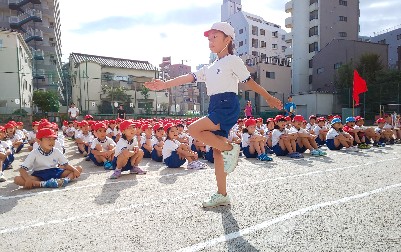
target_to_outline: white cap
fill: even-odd
[[[210,31],[213,30],[217,30],[222,32],[228,36],[232,37],[232,39],[235,39],[235,33],[234,29],[229,23],[225,22],[218,22],[213,24],[210,30],[204,32],[204,36],[207,37],[208,37]]]

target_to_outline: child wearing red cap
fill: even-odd
[[[4,176],[4,170],[11,168],[11,164],[14,160],[14,157],[11,149],[11,145],[8,141],[4,141],[6,135],[4,126],[0,126],[0,175],[0,182],[2,182],[6,181],[6,180]]]
[[[384,142],[379,144],[380,138],[380,134],[375,132],[374,128],[364,126],[364,118],[360,116],[356,116],[355,119],[355,124],[354,128],[360,130],[358,131],[363,132],[366,138],[366,141],[369,145],[373,140],[373,146],[376,147],[382,147],[383,145],[385,146]]]
[[[251,118],[245,121],[245,129],[243,129],[242,136],[242,141],[243,154],[244,154],[246,158],[257,158],[258,160],[265,161],[272,161],[273,159],[272,158],[267,156],[265,152],[266,138],[256,131],[256,120],[255,120]]]
[[[108,126],[107,130],[106,132],[108,137],[111,138],[112,138],[113,141],[116,141],[116,137],[114,133],[114,130],[116,126],[116,121],[114,120],[110,120]]]
[[[309,122],[307,123],[305,128],[308,132],[313,133],[315,132],[313,132],[314,130],[315,125],[316,127],[317,118],[318,117],[314,115],[310,115],[309,118]]]
[[[166,164],[168,168],[178,168],[182,166],[188,160],[188,169],[202,169],[206,168],[206,165],[198,160],[198,154],[190,149],[188,145],[178,142],[178,131],[177,127],[173,124],[167,124],[164,126],[164,130],[167,136],[163,146],[162,153],[164,163]]]
[[[28,142],[30,146],[28,146],[28,150],[31,151],[33,150],[33,146],[36,141],[36,134],[38,130],[39,123],[38,121],[34,121],[32,124],[32,132],[31,130],[28,134]]]
[[[357,152],[358,148],[354,147],[353,144],[354,139],[351,135],[343,131],[342,127],[343,127],[341,120],[341,119],[337,118],[333,118],[331,122],[331,127],[326,136],[326,143],[327,147],[331,150],[340,150],[344,148],[344,146],[346,151],[351,151]]]
[[[55,142],[57,136],[52,129],[44,128],[39,130],[36,136],[40,147],[29,153],[29,154],[19,169],[20,175],[15,177],[14,181],[17,185],[22,186],[26,189],[37,188],[41,187],[54,188],[65,186],[72,180],[78,178],[82,171],[82,167],[69,165],[67,160],[60,150],[54,148]],[[33,172],[30,174],[27,172],[29,171]]]
[[[387,130],[389,135],[391,131],[392,135],[388,144],[392,144],[397,143],[395,144],[400,144],[401,142],[400,137],[401,139],[401,130],[398,128],[394,127],[395,123],[393,123],[393,120],[391,115],[389,114],[385,114],[384,118],[386,122],[383,128],[386,132]]]
[[[393,132],[389,130],[385,130],[384,127],[386,123],[386,120],[383,118],[378,118],[376,121],[377,127],[375,128],[375,132],[380,135],[379,145],[388,144],[386,143],[391,143],[391,140],[394,139],[393,136]]]
[[[306,150],[310,150],[310,154],[313,156],[323,156],[327,154],[327,153],[318,148],[318,146],[315,140],[316,136],[311,134],[305,129],[306,127],[306,123],[304,128],[302,128],[302,126],[304,119],[302,115],[295,115],[292,122],[292,126],[289,132],[290,136],[291,134],[295,135],[296,139],[296,152],[300,153],[304,153]]]
[[[160,124],[156,123],[153,127],[154,134],[152,137],[151,144],[153,148],[151,155],[152,160],[156,161],[157,162],[163,162],[163,158],[162,153],[165,137],[164,136],[164,129],[162,124]]]
[[[292,135],[288,135],[289,131],[286,127],[287,123],[287,119],[282,115],[277,115],[275,118],[275,128],[272,133],[272,142],[273,150],[277,157],[278,156],[287,156],[291,158],[301,158],[303,157],[300,153],[296,152],[296,136]]]
[[[104,169],[108,170],[112,168],[112,161],[114,158],[114,153],[116,145],[114,141],[110,138],[106,136],[106,130],[107,128],[106,124],[99,122],[93,126],[94,133],[96,137],[91,143],[89,157],[92,162],[97,166],[104,166]]]
[[[315,140],[318,146],[322,146],[325,145],[326,141],[326,137],[328,130],[328,129],[326,126],[326,120],[324,117],[320,117],[316,119],[316,123],[314,125],[312,132],[316,137],[316,139]]]
[[[152,128],[150,124],[144,123],[146,124],[142,124],[141,128],[142,130],[142,134],[140,140],[140,144],[141,148],[144,153],[144,158],[151,158],[151,152],[153,151],[152,140]]]
[[[263,136],[264,135],[265,135],[266,130],[266,126],[267,125],[263,124],[263,118],[257,118],[256,121],[256,131],[260,133],[259,134]]]
[[[90,130],[89,124],[87,121],[83,120],[84,121],[81,121],[79,125],[80,125],[81,132],[75,135],[75,140],[78,147],[78,151],[85,157],[87,157],[89,154],[89,147],[94,139],[94,137]],[[91,160],[88,157],[87,161]]]
[[[147,173],[139,167],[139,163],[142,161],[144,153],[143,153],[142,149],[139,148],[138,143],[136,136],[137,129],[139,128],[139,125],[131,120],[125,120],[118,126],[122,134],[116,146],[115,151],[115,155],[112,163],[115,170],[110,177],[110,179],[116,179],[120,177],[122,171],[130,171],[130,174],[136,174],[143,175]]]

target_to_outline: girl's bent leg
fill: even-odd
[[[215,168],[215,173],[218,190],[218,193],[224,195],[222,196],[226,196],[227,195],[226,186],[226,179],[227,175],[224,170],[224,163],[222,154],[220,150],[214,148],[213,153]]]

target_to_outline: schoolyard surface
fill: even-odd
[[[116,180],[107,179],[111,173],[84,160],[77,153],[73,142],[66,141],[67,148],[66,155],[72,165],[83,165],[84,171],[80,178],[64,188],[24,190],[13,184],[12,179],[17,173],[18,167],[28,153],[26,149],[18,155],[13,165],[14,169],[5,171],[7,182],[0,183],[0,251],[191,251],[401,251],[401,144],[353,153],[328,151],[328,157],[312,157],[307,153],[303,159],[280,158],[273,156],[273,162],[264,162],[240,158],[238,167],[228,178],[228,190],[232,200],[232,206],[205,210],[200,207],[203,200],[216,190],[213,165],[209,163],[210,168],[205,170],[167,169],[164,165],[145,159],[140,165],[148,171],[147,175],[125,175]]]

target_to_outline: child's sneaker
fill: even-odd
[[[59,187],[59,183],[54,178],[50,178],[52,179],[47,180],[44,185],[43,187],[48,188],[57,188]]]
[[[237,165],[238,159],[239,158],[240,146],[236,144],[231,144],[233,148],[232,149],[232,150],[222,152],[224,163],[224,171],[228,174],[234,171]]]
[[[320,149],[317,149],[317,151],[318,151],[320,156],[324,156],[328,154],[324,151]]]
[[[5,182],[6,180],[6,179],[3,172],[1,170],[0,173],[0,182]]]
[[[261,155],[263,155],[263,156],[261,160],[264,161],[273,161],[273,158],[272,158],[266,155],[268,154],[265,153]]]
[[[121,175],[121,169],[115,169],[111,176],[110,175],[110,179],[116,179],[120,177]]]
[[[320,154],[319,150],[315,149],[313,150],[309,153],[313,156],[320,156]]]
[[[106,161],[104,164],[104,169],[106,170],[110,170],[112,167],[112,163],[110,161]]]
[[[134,166],[134,167],[130,169],[130,174],[134,174],[143,175],[147,173],[147,171],[142,170],[140,167],[136,166]]]
[[[207,208],[211,208],[215,207],[222,206],[230,205],[230,198],[228,195],[224,196],[222,194],[216,193],[209,198],[211,199],[206,200],[202,203],[202,207]]]

